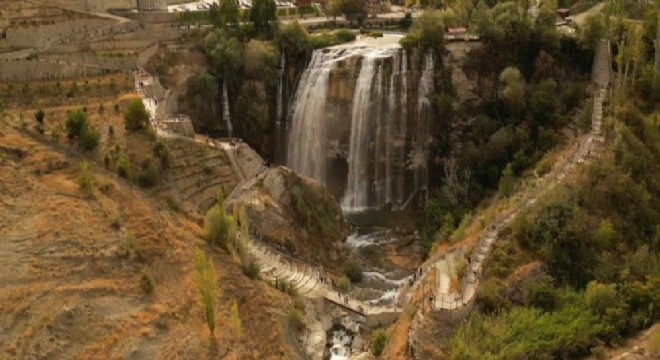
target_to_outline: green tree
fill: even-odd
[[[149,115],[142,101],[140,100],[133,100],[124,111],[124,116],[125,128],[130,131],[142,131],[148,126],[149,122]]]
[[[92,197],[94,192],[94,181],[93,177],[90,172],[89,165],[88,161],[83,161],[80,166],[79,174],[77,178],[77,182],[80,190],[86,197]]]
[[[194,78],[193,79],[190,88],[190,93],[194,106],[194,114],[193,118],[205,128],[212,129],[218,120],[217,105],[219,99],[220,93],[218,85],[218,80],[212,75],[208,73],[203,73]]]
[[[380,328],[373,333],[371,343],[371,351],[374,356],[378,358],[382,355],[383,350],[384,350],[388,340],[388,334],[384,329]]]
[[[599,283],[595,281],[591,281],[587,286],[585,295],[586,303],[594,313],[601,316],[605,314],[607,309],[611,307],[616,307],[618,302],[617,295],[616,286],[612,284],[607,285]]]
[[[326,11],[327,15],[332,17],[336,19],[336,17],[342,15],[343,13],[343,1],[341,0],[329,0],[328,2]]]
[[[507,197],[512,194],[515,183],[515,179],[513,169],[510,162],[502,172],[502,176],[500,179],[498,186],[498,190],[501,197]]]
[[[84,127],[80,136],[80,144],[84,150],[91,151],[97,148],[100,141],[100,132],[95,129],[89,125]]]
[[[212,338],[216,327],[215,318],[216,286],[217,278],[214,265],[212,259],[207,259],[203,251],[197,248],[194,250],[195,260],[195,281],[199,294],[205,320],[210,332]]]
[[[243,57],[243,44],[237,38],[230,36],[223,30],[215,30],[212,35],[207,36],[207,46],[209,46],[209,52],[211,60],[211,73],[217,78],[230,84],[237,82],[242,77]]]
[[[252,3],[252,7],[250,11],[250,20],[253,24],[254,28],[258,35],[266,37],[271,37],[271,23],[275,22],[277,18],[277,8],[274,0],[254,0]]]
[[[86,115],[80,110],[69,111],[65,124],[65,127],[69,138],[72,139],[81,135],[83,131],[88,125],[88,120]]]
[[[43,109],[41,108],[39,108],[35,113],[35,119],[38,123],[38,131],[41,133],[45,132],[44,131],[44,121],[45,113]]]
[[[296,19],[294,21],[281,27],[277,35],[275,40],[281,50],[287,55],[293,57],[298,57],[306,53],[311,50],[311,46],[308,32]]]
[[[441,54],[444,48],[445,38],[445,26],[438,11],[424,11],[420,16],[414,19],[413,24],[408,35],[402,39],[402,45],[406,46],[407,44],[418,45],[423,51],[432,50],[437,54]]]
[[[213,4],[216,8],[218,16],[214,22],[216,26],[224,28],[238,26],[239,20],[239,8],[238,4],[236,0],[220,0],[219,4]]]
[[[578,39],[581,45],[585,48],[595,50],[600,40],[606,37],[607,33],[604,19],[603,19],[602,15],[589,15],[586,19],[583,25],[579,29],[578,35]]]
[[[126,179],[130,179],[131,177],[131,170],[130,161],[127,155],[122,153],[121,152],[118,156],[117,163],[117,174],[121,177]]]
[[[216,204],[206,213],[205,230],[205,237],[211,244],[216,245],[228,250],[230,245],[233,241],[232,232],[232,217],[226,215],[224,207],[224,195],[221,190],[217,195]]]
[[[234,300],[230,310],[231,316],[231,333],[233,338],[236,343],[240,343],[242,335],[241,322],[238,306],[235,300]]]
[[[506,67],[500,74],[499,81],[504,85],[500,92],[500,94],[504,99],[512,112],[516,114],[520,112],[524,106],[525,102],[525,81],[520,71],[515,67]]]

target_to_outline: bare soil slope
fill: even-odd
[[[218,344],[218,357],[253,359],[294,359],[299,357],[290,340],[284,319],[290,299],[263,283],[249,280],[227,254],[207,247],[199,237],[201,230],[199,225],[154,199],[144,195],[138,188],[94,166],[95,198],[83,198],[76,182],[80,159],[43,143],[8,126],[0,120],[0,358],[42,358],[61,359],[80,358],[191,359],[208,358],[208,336],[194,282],[193,249],[198,245],[214,258],[218,275],[216,340]],[[229,308],[235,299],[239,305],[243,330],[242,342],[232,340],[228,330]],[[146,294],[141,285],[141,269],[150,273],[155,285],[153,295]]]

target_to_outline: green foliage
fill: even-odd
[[[43,109],[41,108],[39,108],[35,113],[35,120],[41,125],[43,125],[45,116],[45,113]]]
[[[290,282],[285,279],[280,278],[276,278],[275,281],[275,288],[279,290],[292,296],[298,296],[297,291],[294,285]]]
[[[192,99],[193,107],[192,117],[197,123],[201,123],[206,127],[210,128],[218,121],[217,104],[220,95],[220,91],[218,87],[218,80],[212,74],[204,73],[194,77],[191,81],[189,94]]]
[[[144,130],[148,126],[149,122],[149,115],[141,100],[133,100],[124,111],[124,116],[125,128],[129,131],[137,132]]]
[[[292,186],[290,193],[290,199],[294,213],[294,217],[300,226],[304,227],[309,233],[319,233],[329,237],[336,238],[339,234],[340,229],[336,219],[337,215],[330,206],[332,203],[332,195],[324,191],[320,193],[314,190],[307,184],[300,182]]]
[[[254,280],[258,279],[260,274],[260,267],[258,261],[252,256],[246,255],[241,258],[241,269],[243,274]]]
[[[499,183],[498,187],[499,195],[502,197],[508,197],[512,194],[515,184],[515,178],[513,172],[512,164],[510,162],[503,171]]]
[[[593,313],[600,316],[605,315],[608,308],[617,306],[617,292],[614,284],[604,285],[606,284],[600,284],[596,281],[592,281],[587,285],[585,296],[587,305]]]
[[[88,127],[89,125],[87,117],[81,110],[74,110],[76,111],[71,111],[67,114],[67,118],[65,124],[66,131],[69,138],[72,139],[81,135],[84,129]]]
[[[307,325],[303,312],[295,308],[290,308],[288,314],[288,319],[289,325],[290,325],[299,331],[304,331]]]
[[[117,174],[121,177],[127,179],[131,179],[131,168],[130,161],[127,155],[122,153],[121,152],[118,156],[117,161]]]
[[[221,0],[219,4],[213,3],[209,11],[209,16],[216,27],[220,27],[225,28],[232,26],[237,26],[239,22],[239,10],[237,1],[227,0]]]
[[[90,172],[89,165],[88,161],[83,161],[80,166],[79,174],[77,178],[77,182],[80,190],[86,197],[92,197],[94,193],[94,180]]]
[[[379,328],[372,334],[371,347],[371,352],[374,356],[378,358],[381,356],[389,338],[385,329]]]
[[[150,295],[153,293],[155,285],[154,282],[152,275],[146,267],[143,267],[140,271],[140,282],[142,290],[147,294]]]
[[[324,48],[337,45],[355,40],[356,36],[352,31],[345,29],[341,29],[332,33],[328,32],[325,32],[311,36],[309,38],[311,46],[314,49]]]
[[[590,49],[594,50],[598,44],[599,41],[607,36],[607,31],[605,21],[602,15],[599,14],[595,15],[589,15],[586,19],[583,26],[579,29],[578,36],[579,41],[581,46]]]
[[[485,354],[489,354],[489,359],[558,358],[575,358],[588,354],[593,341],[594,334],[597,330],[597,320],[586,308],[584,301],[576,294],[571,296],[571,300],[565,299],[561,309],[554,312],[546,312],[533,308],[517,308],[492,316],[484,316],[473,313],[468,322],[461,326],[456,333],[451,345],[450,359],[483,359]]]
[[[86,114],[80,110],[76,110],[74,111],[70,111],[67,115],[67,119],[65,123],[65,126],[69,139],[79,138],[81,146],[88,151],[94,150],[98,145],[100,138],[100,133],[91,127]]]
[[[157,140],[155,144],[153,149],[157,156],[160,160],[161,161],[161,165],[163,168],[167,168],[169,166],[170,162],[170,153],[168,148],[166,144],[160,140]]]
[[[100,133],[96,130],[90,126],[85,126],[82,131],[80,138],[80,143],[84,150],[90,151],[95,150],[98,146],[100,139]]]
[[[408,47],[413,44],[419,46],[423,51],[432,50],[437,54],[441,54],[444,50],[445,36],[445,26],[439,11],[424,11],[421,15],[413,20],[413,24],[408,35],[405,36],[401,41],[401,45],[404,47]]]
[[[344,266],[344,272],[347,278],[353,283],[357,283],[361,282],[363,277],[362,268],[359,262],[355,260],[349,260]]]
[[[276,36],[275,41],[279,49],[289,56],[296,57],[306,54],[307,52],[311,50],[311,46],[308,31],[296,20],[295,20],[285,25],[281,26]]]
[[[232,218],[225,213],[224,204],[224,195],[222,191],[220,191],[217,196],[216,204],[207,212],[205,224],[205,236],[207,241],[212,244],[220,247],[229,251],[229,245],[234,241],[235,233],[232,235]]]
[[[148,161],[144,164],[143,164],[141,172],[138,177],[138,183],[141,187],[145,188],[149,188],[154,186],[159,183],[160,179],[160,173],[158,168],[152,161]]]
[[[235,300],[233,301],[230,311],[231,332],[232,336],[235,342],[240,342],[242,336],[241,321],[238,306]]]
[[[215,319],[216,287],[217,278],[214,265],[212,259],[207,260],[206,256],[202,250],[195,248],[195,280],[200,298],[200,302],[203,308],[204,317],[210,332],[212,336],[216,326]]]
[[[254,0],[252,3],[252,7],[250,11],[250,21],[253,23],[254,29],[259,36],[270,37],[272,33],[271,23],[275,22],[277,18],[277,7],[274,0]]]
[[[343,276],[339,278],[336,284],[337,288],[343,291],[348,291],[350,288],[351,281],[347,276]]]

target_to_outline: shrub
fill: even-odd
[[[108,128],[108,133],[109,137],[113,138],[115,134],[115,130],[113,125],[109,125]]]
[[[169,165],[170,159],[170,155],[169,150],[166,145],[166,144],[159,140],[157,140],[154,146],[154,151],[157,155],[160,160],[161,160],[161,164],[163,168],[167,168]]]
[[[124,113],[124,117],[125,125],[126,129],[130,131],[140,131],[147,127],[149,119],[149,115],[144,106],[141,100],[134,100],[129,104]]]
[[[83,131],[88,125],[88,121],[86,116],[83,112],[79,110],[75,110],[68,113],[65,125],[68,137],[72,139],[81,135]]]
[[[352,31],[345,29],[341,29],[335,32],[335,36],[340,43],[344,43],[349,42],[355,40],[356,36]]]
[[[216,298],[216,284],[217,278],[214,265],[211,259],[207,259],[203,251],[196,248],[195,251],[195,281],[200,297],[200,301],[204,311],[204,316],[211,335],[213,335],[215,328],[215,312],[214,310]]]
[[[344,276],[340,277],[342,278],[339,278],[336,284],[337,288],[338,288],[341,290],[346,291],[350,289],[350,285],[351,283],[348,277]]]
[[[150,273],[147,268],[143,268],[140,270],[141,286],[144,292],[149,295],[153,293],[154,287],[154,281]]]
[[[89,125],[84,127],[80,136],[80,143],[84,150],[91,151],[97,148],[100,140],[100,133]]]
[[[354,260],[349,260],[345,265],[345,274],[352,283],[358,283],[362,281],[362,277],[363,277],[361,265],[356,261]]]
[[[252,279],[258,279],[260,272],[260,268],[259,264],[256,259],[252,256],[243,256],[241,259],[241,267],[243,274],[247,276]]]
[[[130,179],[131,177],[131,172],[130,161],[127,155],[120,153],[117,160],[117,174],[121,177],[126,179]]]
[[[289,324],[295,328],[300,331],[303,331],[306,327],[306,322],[304,317],[303,312],[295,308],[291,308],[288,313],[288,320]]]
[[[77,181],[79,188],[83,194],[87,197],[93,196],[94,185],[93,184],[93,178],[89,170],[89,164],[87,161],[83,161],[80,165],[80,169]]]
[[[105,168],[108,169],[110,165],[110,161],[111,161],[110,157],[108,153],[105,153],[103,161]]]
[[[372,334],[371,349],[372,354],[376,357],[380,357],[385,347],[388,340],[388,335],[384,329],[378,329]]]
[[[159,183],[160,175],[158,168],[150,161],[143,167],[143,168],[138,178],[138,184],[142,187],[147,188],[152,187]]]
[[[39,108],[35,113],[35,120],[41,125],[43,125],[45,116],[45,113],[43,109],[41,108]]]
[[[241,321],[238,306],[235,299],[230,309],[231,317],[231,331],[234,341],[239,342],[242,336]]]
[[[224,249],[228,250],[231,242],[231,235],[232,219],[226,215],[224,208],[224,195],[220,191],[217,197],[216,204],[206,213],[205,232],[205,236],[208,242],[214,245],[222,247]]]

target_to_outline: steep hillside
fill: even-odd
[[[208,335],[194,282],[193,249],[198,246],[214,259],[218,276],[216,317],[218,325],[215,338],[219,355],[252,359],[294,359],[300,357],[292,347],[283,313],[290,302],[289,298],[261,283],[246,278],[228,254],[207,247],[200,238],[201,228],[184,216],[142,193],[138,188],[95,166],[90,167],[94,188],[90,197],[81,192],[77,183],[80,157],[68,154],[10,127],[3,121],[0,125],[0,240],[0,354],[0,358],[169,358],[208,359]],[[240,342],[234,341],[228,331],[230,307],[234,299],[239,306],[243,336]],[[154,293],[147,293],[151,282]]]

